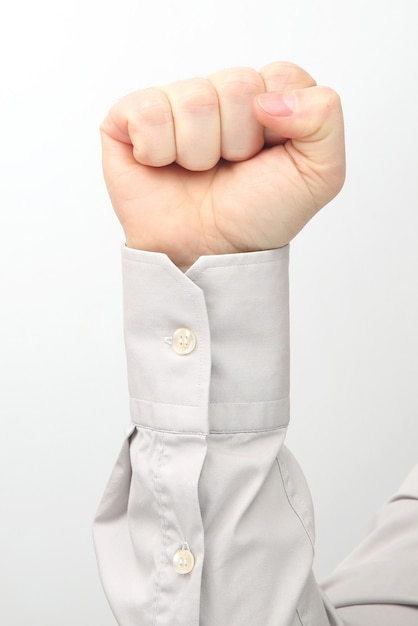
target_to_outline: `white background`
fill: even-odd
[[[418,458],[418,232],[417,199],[418,92],[417,3],[413,0],[353,0],[343,3],[332,0],[266,0],[86,1],[25,0],[4,4],[0,18],[0,193],[0,414],[1,418],[0,459],[0,623],[9,626],[111,626],[115,624],[98,581],[91,539],[91,520],[120,445],[128,415],[122,331],[119,249],[123,234],[113,214],[101,179],[98,124],[114,100],[135,89],[237,65],[259,67],[278,58],[298,62],[323,83],[336,87],[343,99],[347,131],[348,176],[344,192],[307,227],[292,245],[292,426],[288,442],[305,470],[317,506],[317,572],[321,578],[360,540],[376,507],[390,495]]]

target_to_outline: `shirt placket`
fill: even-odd
[[[154,551],[155,570],[149,574],[154,577],[152,607],[148,614],[154,626],[198,626],[204,552],[204,534],[199,502],[198,485],[207,449],[208,421],[208,404],[211,362],[209,325],[203,291],[189,280],[184,274],[163,258],[158,266],[148,265],[145,272],[138,272],[134,259],[125,258],[125,270],[130,284],[125,303],[125,331],[128,335],[141,333],[142,342],[129,342],[128,357],[131,415],[139,437],[146,431],[150,446],[155,451],[147,471],[152,478],[152,486],[147,491],[150,505],[157,513],[160,537],[154,546],[150,541],[149,549]],[[154,297],[153,282],[158,281],[159,288]],[[135,535],[135,523],[130,532]],[[161,292],[165,296],[161,303]]]

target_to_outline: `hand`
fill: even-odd
[[[166,86],[141,90],[125,97],[112,108],[101,126],[104,175],[113,206],[124,230],[128,247],[164,252],[182,269],[189,267],[199,256],[270,249],[286,245],[316,212],[336,195],[343,184],[345,169],[343,123],[339,98],[331,88],[316,86],[314,80],[302,69],[292,64],[277,62],[264,67],[259,73],[245,68],[225,70],[203,79],[191,79]]]

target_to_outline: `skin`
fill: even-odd
[[[345,174],[343,119],[339,97],[332,89],[316,85],[312,77],[302,69],[290,63],[274,62],[257,72],[248,68],[227,69],[204,78],[196,78],[132,93],[115,104],[101,125],[104,176],[113,206],[125,232],[126,244],[132,248],[166,253],[177,266],[186,271],[200,255],[233,253],[270,249],[286,245],[319,209],[331,200],[341,189]]]

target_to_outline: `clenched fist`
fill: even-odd
[[[276,61],[258,72],[245,68],[223,70],[204,79],[196,78],[164,86],[141,90],[125,97],[112,108],[101,126],[104,175],[113,206],[125,232],[126,242],[129,247],[166,253],[180,268],[186,269],[201,255],[265,250],[286,245],[316,212],[337,194],[343,183],[345,171],[343,121],[339,98],[331,88],[316,86],[315,81],[302,69],[292,64]]]

